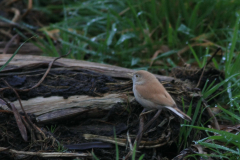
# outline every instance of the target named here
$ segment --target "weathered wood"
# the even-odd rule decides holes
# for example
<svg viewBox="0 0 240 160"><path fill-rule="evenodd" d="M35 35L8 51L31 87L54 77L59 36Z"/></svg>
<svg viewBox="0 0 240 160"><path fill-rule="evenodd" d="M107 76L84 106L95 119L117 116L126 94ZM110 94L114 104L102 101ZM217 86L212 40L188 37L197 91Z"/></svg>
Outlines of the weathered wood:
<svg viewBox="0 0 240 160"><path fill-rule="evenodd" d="M107 94L102 97L79 96L72 96L67 99L63 99L63 97L58 96L54 96L46 98L41 97L33 98L29 100L25 101L25 100L21 101L25 111L28 113L33 113L36 117L37 122L45 122L62 119L65 118L76 115L79 115L83 113L88 113L88 115L94 115L98 116L102 115L100 111L104 109L106 114L107 114L107 110L110 110L115 104L120 103L125 103L133 101L133 96L128 96L128 100L120 94ZM14 101L16 102L13 102L17 109L17 110L21 112L21 108L18 101ZM3 109L8 110L9 110L7 106L2 106ZM83 116L84 117L87 115Z"/></svg>
<svg viewBox="0 0 240 160"><path fill-rule="evenodd" d="M91 62L78 60L64 58L60 58L55 64L59 66L66 67L76 67L88 70L107 75L112 77L123 78L130 78L129 74L133 73L135 71L134 70L116 66ZM55 58L51 57L37 56L31 55L16 55L10 63L9 62L9 67L3 70L4 71L12 71L10 66L14 66L13 68L21 67L22 68L26 67L44 63L47 64ZM4 55L0 54L0 66L4 65L11 56L10 54ZM162 81L172 81L174 78L166 76L155 75Z"/></svg>
<svg viewBox="0 0 240 160"><path fill-rule="evenodd" d="M30 156L48 157L58 157L56 158L63 157L89 157L93 156L89 153L68 153L54 152L48 153L50 152L35 152L23 151L19 151L12 149L11 149L4 147L0 147L0 151L2 152L3 151L8 152L12 154L16 154L16 157L19 157L19 159L22 159L23 155Z"/></svg>
<svg viewBox="0 0 240 160"><path fill-rule="evenodd" d="M34 98L27 100L22 100L23 107L27 113L31 113L35 115L37 122L47 122L55 120L60 120L66 118L77 116L81 116L86 118L86 116L95 117L102 116L106 115L111 108L118 103L125 104L133 101L134 99L133 95L127 95L124 93L107 93L100 97L93 97L85 95L81 95L71 96L66 99L62 97L58 96L52 96L47 98L39 97ZM126 79L128 82L130 79L129 73L133 73L135 71L133 70L115 66L109 65L77 60L63 58L55 62L55 67L58 67L58 69L75 70L82 69L91 71L109 76L116 78ZM13 74L14 75L22 75L22 73L32 72L39 69L38 67L43 65L47 66L54 58L50 57L37 56L29 55L16 55L6 68L0 73L0 77ZM3 65L12 55L4 54L6 55L0 55L0 65ZM164 81L170 81L174 79L171 77L161 76L156 76ZM21 112L21 109L18 101L13 102L17 109ZM5 106L1 106L6 110L9 109ZM22 71L24 70L24 72L19 72L19 70ZM30 73L27 74L30 75Z"/></svg>

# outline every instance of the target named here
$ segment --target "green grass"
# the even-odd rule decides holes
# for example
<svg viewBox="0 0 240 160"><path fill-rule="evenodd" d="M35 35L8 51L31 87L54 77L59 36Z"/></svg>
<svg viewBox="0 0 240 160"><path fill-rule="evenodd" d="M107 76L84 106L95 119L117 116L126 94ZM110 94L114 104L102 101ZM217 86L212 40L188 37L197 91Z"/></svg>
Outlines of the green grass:
<svg viewBox="0 0 240 160"><path fill-rule="evenodd" d="M58 144L56 149L55 147L55 151L60 152L66 152L68 149L65 148L63 144L57 141L57 145Z"/></svg>
<svg viewBox="0 0 240 160"><path fill-rule="evenodd" d="M215 85L213 81L207 88L207 80L202 92L203 98L207 100L208 102L219 95L218 101L217 101L212 105L222 110L222 112L217 115L218 120L225 120L230 121L232 125L240 123L239 112L240 114L240 108L238 104L240 95L239 88L239 84L240 78L239 80L240 75L239 70L240 65L239 60L240 56L235 53L237 40L239 27L239 15L237 17L231 42L232 45L230 47L226 52L224 56L226 57L225 68L224 66L225 79L221 82ZM196 155L204 157L216 157L220 158L235 159L240 156L240 137L239 132L235 134L226 131L218 130L199 126L204 126L204 123L197 126L189 125L184 125L182 126L187 127L192 129L203 130L208 134L208 137L201 140L197 140L196 143L202 146L211 150L212 154L208 155L204 155L196 154L191 156L195 157ZM222 87L222 92L215 92L221 87ZM223 108L221 105L227 105L228 109ZM216 142L222 142L222 144L216 144ZM215 135L210 135L209 132L213 133ZM213 140L207 143L206 140ZM200 67L204 67L199 63L198 63ZM199 58L196 56L194 57L197 59Z"/></svg>
<svg viewBox="0 0 240 160"><path fill-rule="evenodd" d="M71 48L73 49L72 54L68 56L71 58L82 59L103 63L108 63L130 68L140 68L150 69L161 68L165 69L173 67L181 62L176 52L187 46L192 46L191 49L181 54L184 59L189 63L196 61L199 63L216 49L215 45L221 46L225 52L227 50L234 34L234 29L240 2L236 0L234 1L223 1L219 0L213 1L207 1L187 0L183 1L177 0L124 0L120 1L110 0L84 0L82 1L65 1L51 4L38 1L34 1L34 10L39 10L45 13L54 23L41 29L47 36L54 29L59 29L57 41L61 44L61 48L55 49L55 45L49 37L39 40L42 46L38 45L44 51L46 55L55 56L59 54L64 54ZM162 45L168 45L170 56L162 56L163 52L160 52L158 56L153 61L165 62L161 65L154 64L150 68L150 62L153 54L159 50ZM232 48L240 45L231 44ZM61 16L56 16L55 12L59 13ZM206 47L209 52L206 56ZM195 43L199 44L196 46L192 45ZM195 54L192 54L193 49Z"/></svg>
<svg viewBox="0 0 240 160"><path fill-rule="evenodd" d="M182 148L186 148L190 146L191 144L190 142L189 144L188 138L192 132L191 133L192 129L193 128L184 126L186 125L186 121L184 119L184 124L181 124L180 132L179 134L178 145L177 143L178 147L178 151L180 152ZM201 117L200 115L198 119L197 117L199 114L199 112L203 113L203 109L201 107L201 101L198 101L197 105L192 117L192 121L190 123L191 125L196 124L201 125ZM191 115L192 109L192 100L189 106L189 108L187 112L188 115ZM195 133L193 137L194 140L196 138L194 137L198 134ZM184 101L182 101L183 105L183 109L184 107Z"/></svg>
<svg viewBox="0 0 240 160"><path fill-rule="evenodd" d="M57 127L56 123L55 125L51 125L50 129L47 125L46 127L48 130L49 131L52 133L54 133Z"/></svg>
<svg viewBox="0 0 240 160"><path fill-rule="evenodd" d="M14 57L18 52L19 50L25 43L33 38L35 38L35 36L33 36L31 37L22 43L13 54L9 59L4 65L0 67L0 71L2 71L9 63Z"/></svg>
<svg viewBox="0 0 240 160"><path fill-rule="evenodd" d="M204 130L204 131L213 133L216 135L210 136L201 140L196 141L196 144L199 144L205 147L210 149L217 154L223 156L221 157L226 157L230 156L233 157L240 156L240 151L239 153L240 147L240 136L235 134L224 131L217 130L203 127L187 125L184 126L189 126L189 127L198 129L199 130ZM221 145L214 143L218 141L219 142L223 142L224 145ZM213 140L210 142L206 142L206 140ZM221 151L220 150L226 151L224 153Z"/></svg>
<svg viewBox="0 0 240 160"><path fill-rule="evenodd" d="M240 56L233 51L236 50L236 45L238 37L239 23L239 15L237 17L231 41L231 45L224 55L226 58L225 66L224 67L225 79L221 82L213 86L214 80L207 88L207 80L202 92L203 98L207 100L208 102L214 98L219 97L217 101L212 105L222 110L222 112L217 115L218 120L226 120L232 124L232 125L240 123L240 117L239 119L240 111L240 107L238 103L240 95L239 88L240 75L239 70L240 65L239 60ZM235 159L240 156L240 138L239 131L235 134L223 130L219 130L203 127L201 127L205 124L200 124L197 126L193 126L193 122L191 125L184 124L181 130L181 134L185 132L187 126L188 130L193 129L201 130L205 131L209 136L201 140L197 140L195 143L200 145L206 148L210 149L212 154L199 154L189 155L192 157L200 156L205 158L210 157L214 157L230 159ZM203 67L198 59L196 53L193 53L200 67ZM221 87L222 87L222 92L215 92ZM228 109L223 108L221 105L224 105L228 107ZM207 143L206 140L213 140ZM217 142L222 142L222 144L217 144ZM209 134L210 131L213 134Z"/></svg>

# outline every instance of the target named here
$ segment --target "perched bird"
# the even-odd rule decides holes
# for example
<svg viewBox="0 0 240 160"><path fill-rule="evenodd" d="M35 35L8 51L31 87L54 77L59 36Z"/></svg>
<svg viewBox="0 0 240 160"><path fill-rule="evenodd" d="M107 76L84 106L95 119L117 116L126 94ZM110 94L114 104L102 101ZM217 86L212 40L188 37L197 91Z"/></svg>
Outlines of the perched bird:
<svg viewBox="0 0 240 160"><path fill-rule="evenodd" d="M180 110L177 106L175 102L170 95L166 90L164 87L152 73L142 70L136 72L132 75L133 85L133 89L134 95L137 101L147 110L151 110L162 109L166 108L170 110L183 119L188 120L186 121L191 121L191 118Z"/></svg>

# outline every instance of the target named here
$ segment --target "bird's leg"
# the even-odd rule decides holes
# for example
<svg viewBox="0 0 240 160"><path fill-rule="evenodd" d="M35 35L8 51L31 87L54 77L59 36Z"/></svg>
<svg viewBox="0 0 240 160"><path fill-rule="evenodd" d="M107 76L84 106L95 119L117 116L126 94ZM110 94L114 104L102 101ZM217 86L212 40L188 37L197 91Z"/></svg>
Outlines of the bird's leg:
<svg viewBox="0 0 240 160"><path fill-rule="evenodd" d="M145 132L150 125L158 118L162 110L163 109L159 109L158 111L154 116L144 127L142 132Z"/></svg>
<svg viewBox="0 0 240 160"><path fill-rule="evenodd" d="M141 114L145 112L147 110L144 108L141 113Z"/></svg>
<svg viewBox="0 0 240 160"><path fill-rule="evenodd" d="M156 110L155 109L147 111L145 110L147 109L144 109L139 116L139 117L152 112ZM145 111L146 111L146 112L145 113Z"/></svg>
<svg viewBox="0 0 240 160"><path fill-rule="evenodd" d="M141 139L143 134L144 124L144 117L142 116L140 116L139 129L138 133L135 140L134 145L136 145L136 150L137 152Z"/></svg>
<svg viewBox="0 0 240 160"><path fill-rule="evenodd" d="M144 114L146 110L145 107L140 114L139 116L140 118L143 114L144 116Z"/></svg>
<svg viewBox="0 0 240 160"><path fill-rule="evenodd" d="M144 118L140 113L140 117L139 130L134 142L134 147L136 144L136 151L138 150L142 136L143 134L150 125L157 119L160 114L162 110L163 109L159 109L158 111L150 121L144 126ZM130 150L126 156L125 155L125 160L126 160L131 156L133 152L131 151ZM141 112L144 113L145 109Z"/></svg>

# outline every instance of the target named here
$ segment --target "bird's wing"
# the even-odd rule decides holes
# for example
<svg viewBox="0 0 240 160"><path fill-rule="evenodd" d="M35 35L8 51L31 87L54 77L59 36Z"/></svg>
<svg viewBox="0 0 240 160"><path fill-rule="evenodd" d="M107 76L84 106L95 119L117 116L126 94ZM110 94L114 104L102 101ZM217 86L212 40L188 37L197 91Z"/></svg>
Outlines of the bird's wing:
<svg viewBox="0 0 240 160"><path fill-rule="evenodd" d="M143 85L136 85L136 91L137 89L142 98L149 100L157 104L164 106L174 106L175 104L175 102L169 94L161 83L156 79L156 80L149 82L151 83L146 83Z"/></svg>

